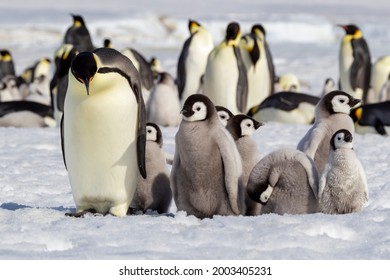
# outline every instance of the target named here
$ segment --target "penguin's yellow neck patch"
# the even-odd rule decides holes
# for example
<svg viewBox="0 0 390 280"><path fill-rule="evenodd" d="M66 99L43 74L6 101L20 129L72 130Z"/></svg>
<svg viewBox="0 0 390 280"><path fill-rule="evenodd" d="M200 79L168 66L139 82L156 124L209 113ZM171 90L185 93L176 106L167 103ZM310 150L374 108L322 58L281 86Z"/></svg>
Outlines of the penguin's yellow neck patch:
<svg viewBox="0 0 390 280"><path fill-rule="evenodd" d="M359 109L358 107L355 111L355 115L358 121L361 119L362 115L363 108L362 110L361 106Z"/></svg>
<svg viewBox="0 0 390 280"><path fill-rule="evenodd" d="M191 22L190 31L191 34L194 34L199 29L200 25L195 22Z"/></svg>
<svg viewBox="0 0 390 280"><path fill-rule="evenodd" d="M2 58L3 61L11 61L11 56L9 54L5 54Z"/></svg>
<svg viewBox="0 0 390 280"><path fill-rule="evenodd" d="M80 27L82 24L80 21L76 20L74 22L74 26L76 27Z"/></svg>
<svg viewBox="0 0 390 280"><path fill-rule="evenodd" d="M361 30L357 30L354 34L353 37L354 39L358 39L363 37Z"/></svg>

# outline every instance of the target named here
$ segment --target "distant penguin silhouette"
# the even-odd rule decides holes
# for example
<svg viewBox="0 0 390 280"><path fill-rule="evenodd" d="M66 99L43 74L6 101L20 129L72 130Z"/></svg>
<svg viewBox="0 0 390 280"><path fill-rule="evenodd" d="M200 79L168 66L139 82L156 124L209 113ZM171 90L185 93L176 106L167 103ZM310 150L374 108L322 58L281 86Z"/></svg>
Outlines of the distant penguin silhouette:
<svg viewBox="0 0 390 280"><path fill-rule="evenodd" d="M11 54L10 51L6 50L2 49L4 50L0 50L0 80L6 76L9 75L15 76L15 69L13 59Z"/></svg>
<svg viewBox="0 0 390 280"><path fill-rule="evenodd" d="M74 46L78 51L91 51L95 48L93 45L89 31L82 16L80 15L76 15L72 14L73 22L72 26L69 27L66 32L64 37L63 44L70 44Z"/></svg>

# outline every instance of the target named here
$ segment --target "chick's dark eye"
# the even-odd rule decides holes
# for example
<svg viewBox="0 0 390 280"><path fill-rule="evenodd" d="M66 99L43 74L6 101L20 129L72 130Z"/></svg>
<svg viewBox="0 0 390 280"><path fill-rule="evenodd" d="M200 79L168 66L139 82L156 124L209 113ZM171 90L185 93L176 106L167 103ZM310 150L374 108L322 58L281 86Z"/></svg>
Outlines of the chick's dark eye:
<svg viewBox="0 0 390 280"><path fill-rule="evenodd" d="M247 127L251 127L251 124L247 124Z"/></svg>
<svg viewBox="0 0 390 280"><path fill-rule="evenodd" d="M340 103L344 103L346 101L342 99L341 98Z"/></svg>
<svg viewBox="0 0 390 280"><path fill-rule="evenodd" d="M149 130L146 132L150 133L153 131Z"/></svg>
<svg viewBox="0 0 390 280"><path fill-rule="evenodd" d="M196 107L196 111L200 111L202 109L200 107Z"/></svg>

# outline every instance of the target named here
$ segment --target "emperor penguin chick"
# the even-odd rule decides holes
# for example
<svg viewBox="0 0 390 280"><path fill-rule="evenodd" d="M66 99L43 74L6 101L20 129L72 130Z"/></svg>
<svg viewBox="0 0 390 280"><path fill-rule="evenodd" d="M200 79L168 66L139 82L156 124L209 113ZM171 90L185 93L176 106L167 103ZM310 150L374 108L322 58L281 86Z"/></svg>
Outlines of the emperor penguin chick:
<svg viewBox="0 0 390 280"><path fill-rule="evenodd" d="M346 129L354 133L354 124L352 119L349 115L352 108L360 102L360 100L354 98L345 92L336 90L324 95L317 104L315 110L315 122L298 144L297 149L304 152L315 161L319 173L321 174L328 157L330 149L330 140L334 133L340 129Z"/></svg>
<svg viewBox="0 0 390 280"><path fill-rule="evenodd" d="M186 99L182 111L183 117L175 138L176 148L171 173L171 184L176 205L178 210L186 211L188 215L193 215L199 218L209 218L215 215L239 215L245 213L244 189L241 178L242 174L242 163L232 136L220 122L214 105L207 96L200 94L195 94Z"/></svg>
<svg viewBox="0 0 390 280"><path fill-rule="evenodd" d="M232 135L237 147L239 153L241 157L243 172L242 180L245 187L247 186L248 181L250 173L255 165L256 165L260 158L256 143L252 137L253 133L263 124L257 121L246 115L239 114L232 117L228 122L226 128ZM246 215L254 215L259 214L260 209L260 205L251 199L246 194Z"/></svg>
<svg viewBox="0 0 390 280"><path fill-rule="evenodd" d="M280 149L269 154L260 160L253 169L250 175L247 189L249 197L255 201L262 204L260 214L274 213L279 214L297 214L314 213L319 211L319 206L317 198L318 192L318 174L313 160L300 151L292 149Z"/></svg>
<svg viewBox="0 0 390 280"><path fill-rule="evenodd" d="M217 105L215 106L217 111L218 117L222 124L226 127L228 123L229 120L234 116L232 112L228 109L227 108L222 106Z"/></svg>
<svg viewBox="0 0 390 280"><path fill-rule="evenodd" d="M166 72L160 73L157 82L152 90L147 103L147 120L161 126L178 126L181 120L180 113L180 104L177 87L173 78L170 74Z"/></svg>
<svg viewBox="0 0 390 280"><path fill-rule="evenodd" d="M366 176L364 170L353 149L353 136L348 130L342 129L334 134L330 142L332 147L323 173L320 179L319 186L319 200L322 212L329 214L342 214L360 211L368 201L368 190Z"/></svg>
<svg viewBox="0 0 390 280"><path fill-rule="evenodd" d="M138 181L136 190L132 201L129 207L135 210L141 210L144 212L148 210L156 211L160 214L168 212L172 199L172 192L170 187L169 172L168 167L167 169L165 154L162 148L163 142L162 134L159 126L153 123L146 123L146 152L145 157L146 171L148 175L146 179L139 175L138 176Z"/></svg>
<svg viewBox="0 0 390 280"><path fill-rule="evenodd" d="M106 48L99 48L91 52L81 52L73 59L69 73L69 82L66 94L61 129L63 153L74 200L77 208L77 213L69 215L80 216L88 210L103 214L109 213L116 216L125 216L127 212L135 191L139 173L146 179L145 161L146 123L145 105L143 101L139 74L129 59L114 49Z"/></svg>

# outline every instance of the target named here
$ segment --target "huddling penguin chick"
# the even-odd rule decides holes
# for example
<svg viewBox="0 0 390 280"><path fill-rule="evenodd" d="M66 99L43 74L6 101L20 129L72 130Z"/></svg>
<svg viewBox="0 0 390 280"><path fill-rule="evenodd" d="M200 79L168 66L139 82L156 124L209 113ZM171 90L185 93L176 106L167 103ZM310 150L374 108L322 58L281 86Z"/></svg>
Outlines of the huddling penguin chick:
<svg viewBox="0 0 390 280"><path fill-rule="evenodd" d="M29 85L29 95L24 99L31 101L51 106L50 81L49 75L50 73L51 60L47 58L43 58L38 61L33 67L32 74L32 81Z"/></svg>
<svg viewBox="0 0 390 280"><path fill-rule="evenodd" d="M226 128L232 135L237 147L239 153L241 157L242 164L243 170L243 177L242 175L243 184L246 188L248 182L249 176L252 169L258 162L260 158L256 143L252 137L253 133L263 124L253 119L246 115L239 114L232 117L228 122ZM251 199L246 195L246 215L254 215L259 214L260 209L260 205Z"/></svg>
<svg viewBox="0 0 390 280"><path fill-rule="evenodd" d="M260 214L274 213L281 214L297 214L314 213L319 211L319 206L317 198L318 190L318 174L314 163L312 159L302 152L294 149L280 149L269 154L260 160L253 169L250 175L247 190L249 197L255 201L262 204L260 210Z"/></svg>
<svg viewBox="0 0 390 280"><path fill-rule="evenodd" d="M183 117L175 138L176 147L174 159L171 171L171 185L173 190L175 202L178 210L186 211L188 215L193 215L199 218L209 218L215 215L239 215L245 213L245 194L241 179L242 173L242 163L237 148L231 135L221 123L214 105L207 96L200 94L193 94L185 101L182 111Z"/></svg>
<svg viewBox="0 0 390 280"><path fill-rule="evenodd" d="M319 200L322 212L329 214L342 214L360 211L368 200L368 190L366 178L364 170L353 149L353 135L347 130L343 129L336 132L333 136L330 142L332 146L325 169L320 179L319 188Z"/></svg>
<svg viewBox="0 0 390 280"><path fill-rule="evenodd" d="M361 101L354 98L345 92L336 90L329 93L321 98L315 109L315 121L313 125L306 134L300 141L298 144L297 149L304 152L315 161L319 173L321 174L328 157L330 149L330 140L334 133L340 129L346 129L354 133L354 123L349 115L351 109Z"/></svg>
<svg viewBox="0 0 390 280"><path fill-rule="evenodd" d="M147 103L147 118L149 122L153 122L161 126L178 126L181 120L180 113L180 104L177 87L175 83L174 79L170 74L166 72L161 72L159 76L158 80L153 89L150 95L149 99Z"/></svg>
<svg viewBox="0 0 390 280"><path fill-rule="evenodd" d="M234 116L232 112L228 109L226 107L217 105L218 106L215 106L217 111L218 117L222 124L226 127L229 120Z"/></svg>
<svg viewBox="0 0 390 280"><path fill-rule="evenodd" d="M159 126L153 123L146 123L146 145L145 164L146 166L147 178L143 178L140 174L138 177L137 187L132 201L129 208L134 212L140 210L144 212L148 210L156 211L160 214L168 212L172 199L172 192L170 186L169 175L169 171L166 164L165 154L162 148L163 142L162 134Z"/></svg>

